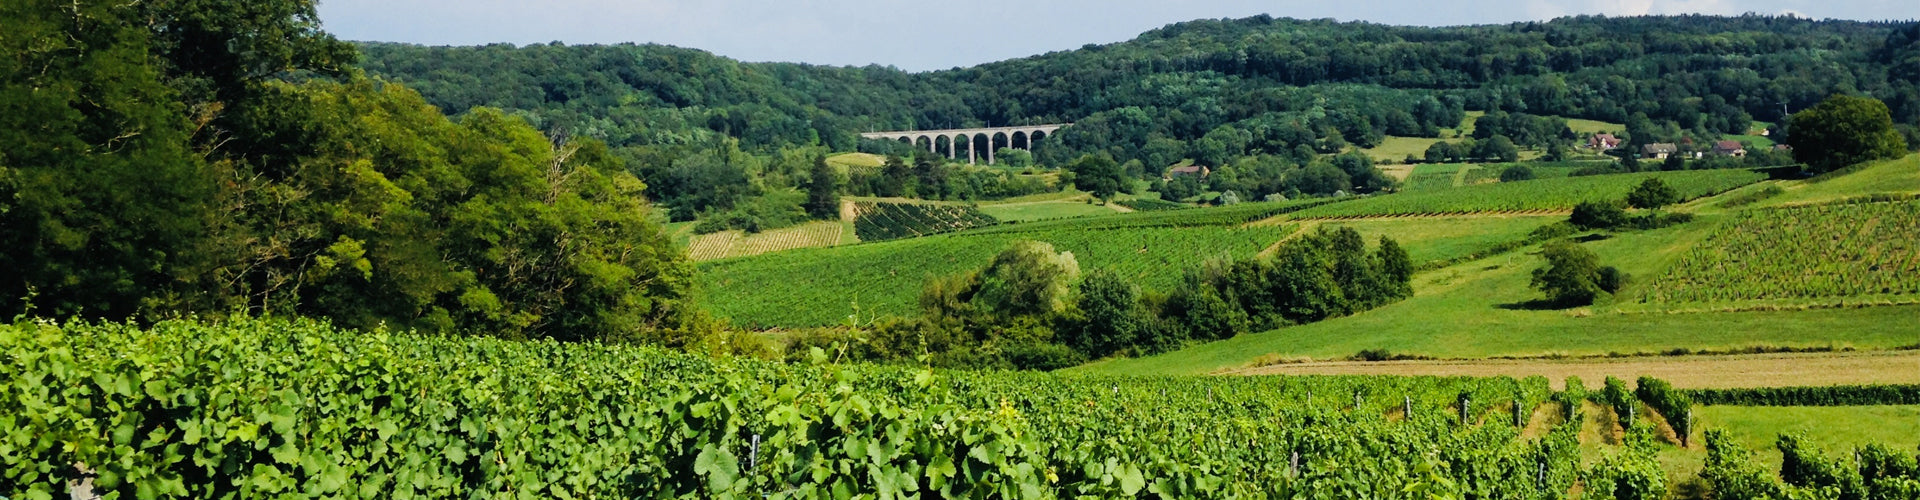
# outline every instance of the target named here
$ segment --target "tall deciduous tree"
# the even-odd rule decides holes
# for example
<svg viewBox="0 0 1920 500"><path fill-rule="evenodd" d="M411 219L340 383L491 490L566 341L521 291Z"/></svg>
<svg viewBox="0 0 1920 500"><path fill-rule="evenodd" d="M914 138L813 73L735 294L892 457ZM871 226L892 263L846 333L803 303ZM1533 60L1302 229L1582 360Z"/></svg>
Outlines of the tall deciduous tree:
<svg viewBox="0 0 1920 500"><path fill-rule="evenodd" d="M1550 303L1561 306L1578 306L1591 304L1603 294L1616 292L1624 279L1617 269L1602 266L1596 253L1570 241L1558 240L1545 245L1543 255L1547 262L1546 266L1533 271L1532 287L1543 291Z"/></svg>
<svg viewBox="0 0 1920 500"><path fill-rule="evenodd" d="M1122 166L1109 156L1102 154L1084 155L1067 166L1075 174L1074 181L1076 188L1090 193L1098 199L1109 200L1116 194L1122 190L1127 180Z"/></svg>
<svg viewBox="0 0 1920 500"><path fill-rule="evenodd" d="M1829 171L1858 163L1902 156L1906 151L1906 144L1901 135L1894 130L1888 107L1876 98L1836 95L1813 107L1792 115L1790 122L1790 139L1796 158L1817 172Z"/></svg>
<svg viewBox="0 0 1920 500"><path fill-rule="evenodd" d="M808 198L805 207L809 215L817 219L828 220L838 219L840 204L838 174L826 161L824 156L817 156L813 164L807 186Z"/></svg>

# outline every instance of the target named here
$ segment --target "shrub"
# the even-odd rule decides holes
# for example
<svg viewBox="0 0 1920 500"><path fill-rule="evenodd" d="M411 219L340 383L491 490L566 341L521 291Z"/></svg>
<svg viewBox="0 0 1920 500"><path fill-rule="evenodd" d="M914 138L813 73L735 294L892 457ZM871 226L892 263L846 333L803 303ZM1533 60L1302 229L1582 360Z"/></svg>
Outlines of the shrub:
<svg viewBox="0 0 1920 500"><path fill-rule="evenodd" d="M1619 202L1598 201L1582 202L1575 206L1569 220L1575 226L1585 229L1608 229L1618 226L1628 218L1623 206Z"/></svg>
<svg viewBox="0 0 1920 500"><path fill-rule="evenodd" d="M1499 176L1500 182L1516 182L1520 181L1531 180L1535 178L1535 174L1531 168L1523 165L1517 165L1504 169Z"/></svg>
<svg viewBox="0 0 1920 500"><path fill-rule="evenodd" d="M1680 193L1667 183L1656 177L1647 179L1629 193L1626 199L1628 204L1636 208L1647 209L1655 209L1664 207L1681 201L1682 197Z"/></svg>

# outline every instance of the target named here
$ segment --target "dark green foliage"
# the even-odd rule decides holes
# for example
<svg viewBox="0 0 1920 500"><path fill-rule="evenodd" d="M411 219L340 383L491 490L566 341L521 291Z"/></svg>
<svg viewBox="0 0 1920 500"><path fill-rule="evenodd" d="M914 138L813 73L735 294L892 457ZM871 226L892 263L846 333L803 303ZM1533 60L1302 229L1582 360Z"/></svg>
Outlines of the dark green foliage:
<svg viewBox="0 0 1920 500"><path fill-rule="evenodd" d="M1443 129L1459 129L1467 109L1489 111L1477 129L1484 140L1500 134L1524 147L1549 149L1566 141L1565 116L1625 123L1635 143L1706 141L1747 131L1755 117L1778 122L1782 102L1801 110L1835 93L1865 93L1888 101L1896 123L1920 124L1920 90L1909 76L1915 49L1900 24L1788 19L1771 16L1579 17L1515 25L1430 28L1261 17L1176 23L1129 41L939 72L912 73L886 68L736 62L696 50L652 45L431 47L366 44L368 71L419 87L434 104L453 113L485 105L525 112L545 128L604 139L615 148L673 148L725 135L755 153L814 147L904 155L925 150L896 142L858 140L853 132L1063 122L1076 124L1032 146L1041 164L1060 166L1087 154L1109 154L1118 164L1140 161L1149 173L1188 157L1213 168L1258 155L1288 156L1298 166L1351 145L1375 145L1386 136L1438 137ZM1250 200L1282 191L1232 189Z"/></svg>
<svg viewBox="0 0 1920 500"><path fill-rule="evenodd" d="M426 332L691 345L711 334L704 317L686 306L693 268L648 219L642 184L600 140L548 135L499 110L476 109L453 122L404 86L357 76L352 48L319 31L313 1L148 2L108 5L9 4L0 14L8 33L0 43L0 149L0 316L21 313L152 319L184 315L263 314L321 316L344 326L414 328Z"/></svg>
<svg viewBox="0 0 1920 500"><path fill-rule="evenodd" d="M1788 142L1794 146L1795 157L1815 172L1827 172L1860 163L1903 156L1907 150L1904 138L1895 130L1886 104L1870 97L1835 95L1818 105L1795 114L1790 121Z"/></svg>
<svg viewBox="0 0 1920 500"><path fill-rule="evenodd" d="M962 230L995 224L999 221L969 206L863 202L856 205L859 215L855 222L856 235L863 241L869 242L916 237Z"/></svg>
<svg viewBox="0 0 1920 500"><path fill-rule="evenodd" d="M1616 292L1625 279L1616 269L1601 266L1597 255L1576 243L1564 240L1549 242L1543 249L1543 255L1547 261L1546 266L1534 271L1531 286L1545 293L1547 302L1555 306L1566 307L1589 305L1605 294Z"/></svg>
<svg viewBox="0 0 1920 500"><path fill-rule="evenodd" d="M1477 119L1473 138L1482 140L1506 138L1507 146L1520 145L1538 148L1544 148L1569 142L1576 137L1569 127L1565 118L1535 116L1524 113L1508 113L1501 111L1494 111Z"/></svg>
<svg viewBox="0 0 1920 500"><path fill-rule="evenodd" d="M1133 210L1145 212L1156 211L1178 210L1192 208L1192 206L1158 199L1144 198L1119 201L1115 203Z"/></svg>
<svg viewBox="0 0 1920 500"><path fill-rule="evenodd" d="M1392 188L1396 184L1375 166L1370 156L1356 152L1336 156L1332 158L1332 164L1337 167L1346 175L1354 193L1364 194L1376 192Z"/></svg>
<svg viewBox="0 0 1920 500"><path fill-rule="evenodd" d="M840 216L839 182L837 173L826 162L824 156L817 156L809 176L807 187L808 198L805 207L807 213L815 219L828 220L837 220Z"/></svg>
<svg viewBox="0 0 1920 500"><path fill-rule="evenodd" d="M1136 344L1137 338L1152 318L1140 305L1137 288L1115 272L1103 269L1088 272L1080 284L1076 311L1084 317L1078 326L1062 332L1070 334L1065 344L1094 357L1104 357Z"/></svg>
<svg viewBox="0 0 1920 500"><path fill-rule="evenodd" d="M1499 177L1500 182L1515 182L1535 179L1535 174L1532 169L1524 165L1515 165L1502 170Z"/></svg>
<svg viewBox="0 0 1920 500"><path fill-rule="evenodd" d="M1291 323L1306 323L1367 310L1410 297L1411 262L1399 244L1383 238L1379 249L1370 252L1358 233L1349 227L1325 228L1289 241L1270 259L1233 262L1213 262L1189 276L1189 284L1175 291L1170 301L1167 314L1188 324L1198 337L1226 338L1252 328L1268 328Z"/></svg>
<svg viewBox="0 0 1920 500"><path fill-rule="evenodd" d="M1480 159L1497 162L1511 163L1519 161L1519 150L1513 141L1505 136L1494 136L1487 140L1476 142L1473 151L1473 156Z"/></svg>
<svg viewBox="0 0 1920 500"><path fill-rule="evenodd" d="M1802 387L1779 388L1699 389L1684 390L1686 397L1699 404L1706 405L1764 406L1852 406L1875 405L1920 405L1920 385L1891 385Z"/></svg>
<svg viewBox="0 0 1920 500"><path fill-rule="evenodd" d="M1658 209L1681 201L1682 197L1677 190L1658 178L1648 178L1627 195L1626 201L1631 207L1643 209Z"/></svg>
<svg viewBox="0 0 1920 500"><path fill-rule="evenodd" d="M201 276L219 265L198 251L208 245L218 184L215 171L199 160L192 139L193 127L180 96L168 83L190 76L172 74L149 59L152 52L165 53L152 33L134 26L147 6L98 3L56 7L51 4L10 3L0 14L6 33L0 41L0 117L0 316L10 317L23 311L23 299L32 294L37 315L125 318L220 304L201 302Z"/></svg>
<svg viewBox="0 0 1920 500"><path fill-rule="evenodd" d="M1673 171L1686 170L1688 163L1684 153L1676 153L1667 157L1660 165L1660 169L1666 171Z"/></svg>
<svg viewBox="0 0 1920 500"><path fill-rule="evenodd" d="M1087 155L1075 160L1065 168L1074 173L1074 184L1076 188L1089 193L1101 200L1108 200L1124 189L1129 182L1121 165L1108 155Z"/></svg>

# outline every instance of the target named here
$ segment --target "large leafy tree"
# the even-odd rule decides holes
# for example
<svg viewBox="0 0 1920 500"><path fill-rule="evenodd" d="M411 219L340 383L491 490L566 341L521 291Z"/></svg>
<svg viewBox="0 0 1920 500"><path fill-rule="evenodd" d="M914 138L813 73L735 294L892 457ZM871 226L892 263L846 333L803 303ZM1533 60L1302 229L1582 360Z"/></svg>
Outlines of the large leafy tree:
<svg viewBox="0 0 1920 500"><path fill-rule="evenodd" d="M1110 200L1123 189L1128 181L1123 167L1108 155L1086 155L1070 163L1066 168L1074 174L1074 183L1078 189L1085 191L1102 200Z"/></svg>
<svg viewBox="0 0 1920 500"><path fill-rule="evenodd" d="M1547 302L1559 306L1579 306L1591 304L1605 294L1616 292L1624 279L1617 269L1601 265L1597 254L1571 241L1558 240L1545 245L1542 255L1548 263L1533 272L1531 286L1545 293Z"/></svg>
<svg viewBox="0 0 1920 500"><path fill-rule="evenodd" d="M648 341L676 346L707 342L705 318L689 308L692 267L647 218L641 183L598 140L549 137L523 120L496 110L473 110L455 123L406 87L359 76L348 68L352 49L318 30L311 0L254 1L180 0L142 3L7 4L0 7L0 49L0 220L0 315L37 307L35 313L119 318L246 312L321 316L354 327L394 326L439 332L579 340Z"/></svg>
<svg viewBox="0 0 1920 500"><path fill-rule="evenodd" d="M35 304L39 314L124 317L179 302L195 291L185 285L209 265L196 253L203 245L215 184L189 142L195 126L153 54L160 49L140 18L141 8L103 2L72 3L7 2L0 11L0 105L0 316L9 316Z"/></svg>
<svg viewBox="0 0 1920 500"><path fill-rule="evenodd" d="M1824 172L1863 162L1896 157L1906 154L1906 145L1902 136L1894 129L1888 107L1876 98L1842 95L1835 95L1815 106L1793 115L1790 122L1790 139L1797 160L1807 164L1813 171Z"/></svg>
<svg viewBox="0 0 1920 500"><path fill-rule="evenodd" d="M808 198L805 207L811 217L824 220L837 219L839 215L840 204L838 174L833 168L826 163L824 156L817 156L814 161L807 184Z"/></svg>

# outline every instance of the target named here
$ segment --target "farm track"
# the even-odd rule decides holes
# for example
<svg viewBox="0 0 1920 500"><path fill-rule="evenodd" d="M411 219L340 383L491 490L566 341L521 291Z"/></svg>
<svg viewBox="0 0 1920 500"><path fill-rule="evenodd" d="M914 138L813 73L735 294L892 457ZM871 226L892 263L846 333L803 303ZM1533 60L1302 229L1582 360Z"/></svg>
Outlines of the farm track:
<svg viewBox="0 0 1920 500"><path fill-rule="evenodd" d="M1878 384L1920 384L1920 350L1822 353L1798 353L1735 355L1663 356L1561 360L1460 360L1371 362L1343 361L1288 364L1224 371L1221 375L1393 375L1416 376L1545 376L1557 388L1570 375L1592 382L1611 376L1632 379L1645 374L1668 381L1681 388L1731 388Z"/></svg>

